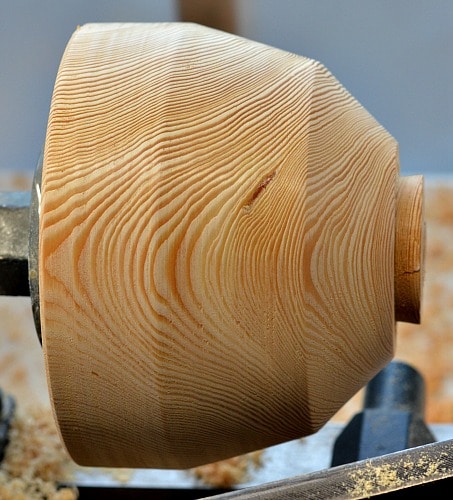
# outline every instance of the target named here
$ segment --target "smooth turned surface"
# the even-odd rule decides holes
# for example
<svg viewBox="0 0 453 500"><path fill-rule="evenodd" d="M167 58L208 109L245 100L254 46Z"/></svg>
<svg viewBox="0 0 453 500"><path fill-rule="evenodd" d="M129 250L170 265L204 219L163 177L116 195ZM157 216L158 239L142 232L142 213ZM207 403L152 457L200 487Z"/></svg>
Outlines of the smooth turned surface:
<svg viewBox="0 0 453 500"><path fill-rule="evenodd" d="M411 323L420 323L420 315L424 275L425 253L425 239L424 206L423 186L424 182L422 176L401 177L398 187L397 200L395 254L395 308L396 320Z"/></svg>
<svg viewBox="0 0 453 500"><path fill-rule="evenodd" d="M45 146L40 224L40 292L43 345L51 399L62 437L74 461L86 465L170 468L185 468L258 449L315 432L393 357L395 328L394 276L396 197L399 179L397 143L320 63L198 25L177 24L88 24L75 32L66 49L55 84Z"/></svg>

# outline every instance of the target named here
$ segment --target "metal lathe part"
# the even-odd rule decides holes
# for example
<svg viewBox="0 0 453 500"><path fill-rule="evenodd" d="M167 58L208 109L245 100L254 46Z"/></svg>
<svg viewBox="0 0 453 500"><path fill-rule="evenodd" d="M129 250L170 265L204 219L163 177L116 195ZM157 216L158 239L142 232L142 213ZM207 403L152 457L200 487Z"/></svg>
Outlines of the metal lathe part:
<svg viewBox="0 0 453 500"><path fill-rule="evenodd" d="M399 361L392 361L369 382L366 388L364 406L363 410L353 417L336 439L333 450L332 467L390 453L434 442L435 439L424 420L424 404L425 394L424 381L420 373L413 367L406 363Z"/></svg>
<svg viewBox="0 0 453 500"><path fill-rule="evenodd" d="M0 294L14 296L29 296L28 270L29 234L30 192L0 192Z"/></svg>
<svg viewBox="0 0 453 500"><path fill-rule="evenodd" d="M31 191L11 192L5 191L0 193L0 295L15 296L31 296L33 316L38 336L41 343L41 334L39 304L38 246L39 226L39 214L42 170L42 154L36 168Z"/></svg>
<svg viewBox="0 0 453 500"><path fill-rule="evenodd" d="M38 260L39 238L39 220L41 197L41 187L43 158L43 154L41 153L36 167L32 184L30 206L29 239L28 267L29 271L29 290L35 327L40 343L42 343L40 312L39 287L39 264Z"/></svg>
<svg viewBox="0 0 453 500"><path fill-rule="evenodd" d="M366 388L364 406L367 409L383 409L405 411L412 412L420 415L424 415L425 397L425 390L423 377L415 368L404 362L393 360L368 383Z"/></svg>

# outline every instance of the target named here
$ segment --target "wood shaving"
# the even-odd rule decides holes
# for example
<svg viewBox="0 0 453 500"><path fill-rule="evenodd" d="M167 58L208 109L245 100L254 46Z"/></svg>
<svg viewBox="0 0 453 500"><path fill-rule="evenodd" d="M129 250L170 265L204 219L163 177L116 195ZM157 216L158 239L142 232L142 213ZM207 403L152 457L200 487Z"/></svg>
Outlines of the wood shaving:
<svg viewBox="0 0 453 500"><path fill-rule="evenodd" d="M354 498L361 498L370 496L381 491L389 491L398 489L410 482L420 480L420 478L430 478L447 473L448 467L445 462L445 456L434 457L430 456L420 456L412 461L405 459L393 464L388 463L378 465L368 462L364 467L348 473L348 478L352 482L347 484L347 490L349 495Z"/></svg>
<svg viewBox="0 0 453 500"><path fill-rule="evenodd" d="M248 474L251 468L256 468L261 466L262 450L254 452L220 461L196 467L192 471L196 478L206 485L219 488L228 488L247 480Z"/></svg>
<svg viewBox="0 0 453 500"><path fill-rule="evenodd" d="M78 493L76 489L66 487L59 489L57 484L63 481L70 482L73 476L73 462L63 447L50 411L46 408L37 406L24 409L18 407L12 421L9 436L10 441L6 449L5 456L0 468L0 500L74 500L78 498Z"/></svg>
<svg viewBox="0 0 453 500"><path fill-rule="evenodd" d="M365 469L355 471L349 474L349 478L353 481L353 487L349 493L354 497L356 496L367 495L382 488L397 487L403 484L403 482L397 475L396 469L389 464L378 466L372 466L371 464Z"/></svg>

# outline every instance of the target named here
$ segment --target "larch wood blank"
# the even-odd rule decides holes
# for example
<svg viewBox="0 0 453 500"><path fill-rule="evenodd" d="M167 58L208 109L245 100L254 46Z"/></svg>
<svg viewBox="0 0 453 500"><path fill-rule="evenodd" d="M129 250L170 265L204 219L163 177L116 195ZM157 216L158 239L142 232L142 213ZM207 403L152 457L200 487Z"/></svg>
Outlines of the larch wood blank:
<svg viewBox="0 0 453 500"><path fill-rule="evenodd" d="M191 23L161 24L97 24L80 27L69 41L57 76L46 137L40 213L40 301L43 345L51 399L62 438L73 459L81 465L171 468L185 468L248 452L315 432L393 357L395 332L395 246L397 198L413 196L413 189L399 191L398 144L319 62ZM409 244L403 234L398 241Z"/></svg>

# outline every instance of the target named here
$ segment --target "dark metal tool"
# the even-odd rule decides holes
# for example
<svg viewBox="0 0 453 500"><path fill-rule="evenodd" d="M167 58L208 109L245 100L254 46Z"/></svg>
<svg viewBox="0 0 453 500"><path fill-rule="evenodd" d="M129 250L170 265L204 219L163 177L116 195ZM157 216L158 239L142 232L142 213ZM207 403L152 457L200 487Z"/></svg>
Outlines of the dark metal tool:
<svg viewBox="0 0 453 500"><path fill-rule="evenodd" d="M453 440L429 444L377 457L339 466L305 475L224 494L210 496L209 499L224 500L285 500L302 499L306 500L357 499L393 495L393 498L413 498L417 494L440 494L453 485Z"/></svg>
<svg viewBox="0 0 453 500"><path fill-rule="evenodd" d="M0 295L22 296L26 296L30 294L28 281L29 223L30 193L24 192L0 192Z"/></svg>
<svg viewBox="0 0 453 500"><path fill-rule="evenodd" d="M42 160L41 155L35 172L31 192L0 192L0 295L17 296L30 296L31 298L34 321L39 340L41 341L41 333L39 303L38 245L39 229L39 209L41 188Z"/></svg>
<svg viewBox="0 0 453 500"><path fill-rule="evenodd" d="M390 453L433 442L435 439L424 420L425 391L423 378L415 368L403 362L394 361L389 364L370 381L366 387L363 411L354 416L335 441L333 452L332 467Z"/></svg>

